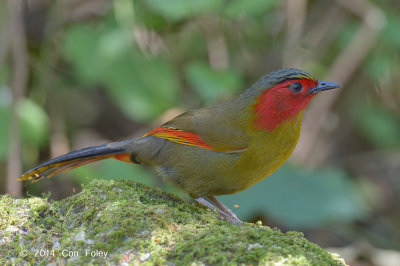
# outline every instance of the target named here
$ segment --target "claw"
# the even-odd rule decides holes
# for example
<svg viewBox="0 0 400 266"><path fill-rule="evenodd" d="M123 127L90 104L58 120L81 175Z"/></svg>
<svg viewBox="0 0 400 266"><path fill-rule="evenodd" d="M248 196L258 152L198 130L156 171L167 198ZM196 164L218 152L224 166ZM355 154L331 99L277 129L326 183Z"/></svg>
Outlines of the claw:
<svg viewBox="0 0 400 266"><path fill-rule="evenodd" d="M224 219L230 222L231 223L238 225L242 225L243 223L233 212L219 201L213 196L208 197L214 202L217 206L214 205L203 197L200 197L193 199L197 202L213 211L217 211L221 216Z"/></svg>

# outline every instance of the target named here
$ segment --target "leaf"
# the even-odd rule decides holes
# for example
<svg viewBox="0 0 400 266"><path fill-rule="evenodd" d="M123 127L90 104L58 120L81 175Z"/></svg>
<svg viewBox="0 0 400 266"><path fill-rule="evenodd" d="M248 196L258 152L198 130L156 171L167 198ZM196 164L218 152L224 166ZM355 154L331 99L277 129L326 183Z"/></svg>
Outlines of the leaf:
<svg viewBox="0 0 400 266"><path fill-rule="evenodd" d="M185 75L187 79L191 85L202 99L204 101L208 103L213 102L224 97L230 96L238 92L242 85L242 79L235 71L231 70L222 70L218 71L211 68L209 66L206 62L198 61L197 62L193 62L186 66L185 71Z"/></svg>
<svg viewBox="0 0 400 266"><path fill-rule="evenodd" d="M368 76L374 81L377 83L388 74L393 74L393 72L396 72L396 62L394 61L393 60L391 51L385 50L384 52L374 53L370 54L368 59L366 62L366 67L368 72ZM383 89L387 88L386 86L382 86Z"/></svg>
<svg viewBox="0 0 400 266"><path fill-rule="evenodd" d="M223 1L221 0L167 0L169 1L161 0L145 0L145 2L149 8L170 20L174 21L178 21L191 16L198 15L202 13L209 12L217 10L222 7Z"/></svg>
<svg viewBox="0 0 400 266"><path fill-rule="evenodd" d="M356 105L352 111L352 115L355 125L359 131L360 134L374 146L380 148L392 148L400 146L400 117L393 113L378 105Z"/></svg>
<svg viewBox="0 0 400 266"><path fill-rule="evenodd" d="M110 71L107 75L108 92L119 105L120 107L129 117L143 121L151 119L157 116L167 109L174 105L176 100L179 89L177 78L172 66L162 59L153 59L150 61L146 59L140 54L132 54L128 57L120 58L114 65L114 71Z"/></svg>
<svg viewBox="0 0 400 266"><path fill-rule="evenodd" d="M385 45L386 43L386 49L390 47L391 47L397 50L400 45L400 35L398 34L398 30L400 26L400 19L396 11L392 10L395 12L388 12L387 16L386 17L387 20L385 26L381 32L380 39Z"/></svg>
<svg viewBox="0 0 400 266"><path fill-rule="evenodd" d="M234 1L230 1L224 9L224 14L229 17L232 18L240 17L245 15L249 17L260 16L265 15L265 12L279 4L279 1L271 0L236 0Z"/></svg>
<svg viewBox="0 0 400 266"><path fill-rule="evenodd" d="M338 33L338 39L336 43L340 49L345 49L353 39L359 29L360 25L360 22L358 21L349 21L343 25L341 30Z"/></svg>
<svg viewBox="0 0 400 266"><path fill-rule="evenodd" d="M80 79L85 84L91 84L97 81L99 73L102 73L107 66L107 61L102 61L103 58L99 57L97 52L96 47L100 37L98 30L91 29L88 27L80 27L71 27L66 33L63 49L66 56L70 61L75 69L75 72Z"/></svg>
<svg viewBox="0 0 400 266"><path fill-rule="evenodd" d="M338 170L321 170L310 172L297 168L286 166L281 168L271 176L250 188L238 194L230 196L222 196L221 200L226 203L229 208L238 203L239 208L234 210L239 217L246 220L257 214L261 214L269 216L290 228L314 228L325 224L332 221L351 221L364 215L366 210L358 193L356 187L347 176L345 173Z"/></svg>
<svg viewBox="0 0 400 266"><path fill-rule="evenodd" d="M91 29L87 27L73 27L68 31L64 48L64 52L76 71L77 76L88 85L103 85L110 96L123 112L129 117L136 120L147 121L154 118L175 104L179 87L178 79L175 71L172 65L161 57L149 58L145 57L132 42L127 35L125 31L114 28L107 28L100 30Z"/></svg>
<svg viewBox="0 0 400 266"><path fill-rule="evenodd" d="M41 146L47 143L49 135L48 125L49 121L47 114L43 108L39 105L30 99L25 98L20 101L17 106L17 114L21 122L22 139L28 143L32 143L38 146Z"/></svg>

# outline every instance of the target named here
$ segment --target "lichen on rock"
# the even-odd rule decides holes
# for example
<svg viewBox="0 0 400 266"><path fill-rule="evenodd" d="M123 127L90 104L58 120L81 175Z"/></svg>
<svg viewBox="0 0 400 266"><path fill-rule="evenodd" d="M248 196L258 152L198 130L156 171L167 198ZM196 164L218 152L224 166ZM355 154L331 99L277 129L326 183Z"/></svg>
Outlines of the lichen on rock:
<svg viewBox="0 0 400 266"><path fill-rule="evenodd" d="M306 240L301 233L295 232L282 233L260 224L246 223L240 227L218 219L218 215L194 203L189 204L168 193L132 181L122 180L94 180L89 184L83 187L82 192L60 201L49 201L45 198L34 197L23 199L16 199L8 195L0 196L0 264L38 264L42 263L71 264L132 264L159 265L216 264L306 265L345 265L344 261L337 256L326 251L317 245Z"/></svg>

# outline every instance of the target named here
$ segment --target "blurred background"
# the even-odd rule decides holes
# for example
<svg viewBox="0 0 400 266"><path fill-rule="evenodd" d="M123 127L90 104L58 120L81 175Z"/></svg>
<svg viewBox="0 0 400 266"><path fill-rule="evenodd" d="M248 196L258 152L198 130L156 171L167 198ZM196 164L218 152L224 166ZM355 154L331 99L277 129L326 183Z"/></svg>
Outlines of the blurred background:
<svg viewBox="0 0 400 266"><path fill-rule="evenodd" d="M315 77L340 83L343 89L324 93L315 98L306 112L299 144L289 161L273 175L242 193L219 197L245 221L262 220L263 224L281 229L302 231L309 240L338 253L351 265L400 265L400 2L396 0L285 0L73 0L0 0L0 192L26 197L50 192L53 199L61 199L80 191L80 187L94 178L110 179L121 178L136 180L177 194L184 199L189 199L183 192L164 184L147 168L112 160L102 161L41 182L26 184L15 181L21 173L50 158L76 149L142 135L152 128L184 111L220 102L242 92L265 73L284 67L297 67L312 73Z"/></svg>

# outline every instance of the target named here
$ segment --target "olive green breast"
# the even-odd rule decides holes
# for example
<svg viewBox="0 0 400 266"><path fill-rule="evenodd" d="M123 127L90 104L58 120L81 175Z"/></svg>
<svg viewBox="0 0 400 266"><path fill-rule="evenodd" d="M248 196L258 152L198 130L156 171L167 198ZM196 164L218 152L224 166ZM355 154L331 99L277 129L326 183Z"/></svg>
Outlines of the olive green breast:
<svg viewBox="0 0 400 266"><path fill-rule="evenodd" d="M249 147L240 157L235 166L236 170L240 172L240 176L235 176L235 180L231 180L238 185L238 191L243 190L267 177L277 170L288 158L295 148L300 136L303 111L301 111L296 118L285 121L278 126L271 132L267 132L263 130L258 130L250 132L251 135L250 140Z"/></svg>

